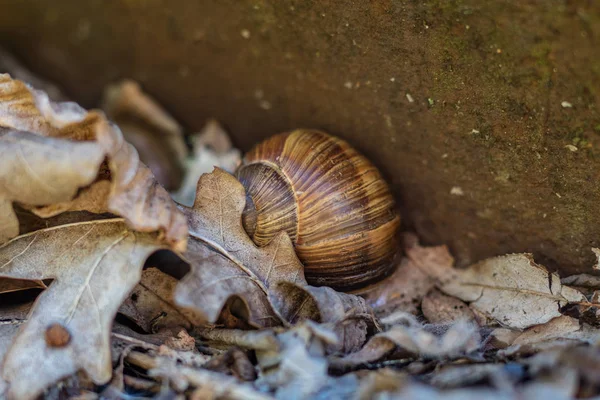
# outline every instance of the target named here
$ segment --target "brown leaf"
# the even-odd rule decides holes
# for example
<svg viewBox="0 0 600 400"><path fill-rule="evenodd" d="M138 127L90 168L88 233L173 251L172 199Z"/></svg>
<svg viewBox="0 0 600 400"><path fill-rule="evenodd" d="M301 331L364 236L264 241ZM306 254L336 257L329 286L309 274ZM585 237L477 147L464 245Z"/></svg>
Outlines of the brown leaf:
<svg viewBox="0 0 600 400"><path fill-rule="evenodd" d="M375 312L379 317L383 317L397 311L403 311L411 313L415 315L419 313L419 307L424 296L434 287L436 282L434 278L417 266L413 260L406 258L402 258L394 273L388 278L379 283L361 291L361 297L365 298L368 304L372 306ZM426 249L435 252L439 251L448 252L444 246L437 248L428 248Z"/></svg>
<svg viewBox="0 0 600 400"><path fill-rule="evenodd" d="M566 316L559 316L546 323L531 327L524 331L513 340L511 346L502 351L502 354L509 355L515 354L525 350L529 353L534 352L536 347L542 344L553 343L564 343L570 346L574 342L594 344L600 339L600 331L580 322L573 318Z"/></svg>
<svg viewBox="0 0 600 400"><path fill-rule="evenodd" d="M180 282L176 289L175 300L179 306L193 309L200 313L207 321L216 322L224 307L230 298L235 297L239 298L238 304L243 304L243 309L234 311L234 314L242 317L247 316L248 322L257 327L267 327L280 325L279 319L274 312L269 302L263 285L258 282L256 278L250 275L229 259L214 251L210 250L207 246L196 240L190 240L185 257L191 266L191 271Z"/></svg>
<svg viewBox="0 0 600 400"><path fill-rule="evenodd" d="M19 234L19 224L12 207L12 201L32 205L42 205L70 201L81 187L87 186L95 180L100 166L104 158L104 153L101 146L94 142L76 142L48 137L43 137L26 132L2 129L2 108L4 103L0 101L0 239L0 244ZM2 75L0 75L0 97L2 94Z"/></svg>
<svg viewBox="0 0 600 400"><path fill-rule="evenodd" d="M191 312L181 308L176 305L173 297L178 280L162 272L156 268L149 268L142 271L141 280L132 291L119 309L119 313L123 314L132 320L141 328L148 333L160 331L167 328L171 328L184 327L189 329L196 325L200 324L202 321Z"/></svg>
<svg viewBox="0 0 600 400"><path fill-rule="evenodd" d="M35 74L27 68L9 52L1 47L0 49L0 71L10 74L14 78L28 83L36 89L45 91L52 101L66 101L67 97L62 92L60 88L53 83L46 80Z"/></svg>
<svg viewBox="0 0 600 400"><path fill-rule="evenodd" d="M130 80L125 80L105 88L102 107L110 118L118 124L126 140L138 150L141 159L151 170L161 184L169 190L179 187L183 172L183 162L188 153L180 125L152 98L142 91L138 83Z"/></svg>
<svg viewBox="0 0 600 400"><path fill-rule="evenodd" d="M141 163L134 148L125 141L117 127L109 123L100 111L86 111L74 103L52 103L45 93L34 90L22 82L12 79L6 74L0 74L0 126L9 129L0 137L17 145L16 156L22 155L21 146L36 146L29 157L14 165L29 170L16 177L5 177L19 171L2 170L2 180L10 179L24 184L15 187L8 193L0 193L0 215L4 238L16 235L14 214L10 208L10 200L32 206L50 206L55 208L33 209L46 216L69 210L109 211L121 216L136 230L147 232L160 231L168 242L180 249L185 248L187 229L184 218L178 211L166 191L157 184L147 167ZM52 168L47 168L39 156L52 159ZM98 168L104 159L107 159L108 170ZM39 186L46 182L45 190L39 192L33 184ZM11 153L1 148L3 156ZM63 168L57 173L55 168Z"/></svg>
<svg viewBox="0 0 600 400"><path fill-rule="evenodd" d="M303 267L296 255L289 237L283 231L266 246L259 248L251 240L242 227L241 217L245 204L245 195L243 187L233 176L217 168L213 173L203 175L199 180L196 200L193 208L181 207L188 218L191 241L185 257L191 264L192 272L182 280L177 290L175 297L178 304L187 307L193 307L206 315L210 322L214 322L227 299L234 296L242 298L246 303L252 305L248 309L251 314L250 321L258 326L272 326L280 323L268 304L268 292L278 282L286 281L306 285L303 272ZM220 254L213 254L202 245L215 249Z"/></svg>
<svg viewBox="0 0 600 400"><path fill-rule="evenodd" d="M8 394L9 398L28 399L34 398L52 383L81 369L85 371L96 384L106 383L111 375L110 338L110 326L120 304L139 279L144 260L161 246L155 236L134 232L128 229L121 218L72 224L44 229L14 238L0 247L0 276L21 279L54 279L53 284L39 296L27 322L23 324L6 355L3 361L2 378L10 384ZM47 332L51 326L54 332Z"/></svg>
<svg viewBox="0 0 600 400"><path fill-rule="evenodd" d="M454 358L463 356L478 350L480 343L480 338L478 327L472 323L461 321L449 326L440 326L437 332L432 332L421 325L413 315L403 312L398 312L381 321L390 327L383 332L377 334L370 339L361 350L341 358L332 359L333 364L339 368L354 366L376 361L388 354L397 346L410 353L430 358Z"/></svg>
<svg viewBox="0 0 600 400"><path fill-rule="evenodd" d="M32 289L45 289L46 285L42 281L38 280L28 280L14 279L0 278L0 294L4 293L8 293L18 291Z"/></svg>
<svg viewBox="0 0 600 400"><path fill-rule="evenodd" d="M364 299L354 295L338 292L328 287L320 287L304 286L287 282L279 282L270 290L269 299L278 314L285 321L293 325L306 320L310 320L325 324L330 327L338 339L337 342L328 346L328 353L339 353L344 354L359 350L366 340L368 328L375 325L374 318Z"/></svg>
<svg viewBox="0 0 600 400"><path fill-rule="evenodd" d="M583 294L567 286L562 285L558 276L550 273L542 266L535 263L529 254L512 254L488 259L474 265L463 271L457 272L454 279L441 286L441 290L450 295L470 303L472 308L508 327L522 329L549 321L554 318L561 315L558 309L570 302L578 302L586 300Z"/></svg>
<svg viewBox="0 0 600 400"><path fill-rule="evenodd" d="M454 297L448 296L437 290L433 290L426 295L422 302L422 311L424 316L430 323L439 324L446 324L463 320L477 323L474 314L468 306L463 302Z"/></svg>

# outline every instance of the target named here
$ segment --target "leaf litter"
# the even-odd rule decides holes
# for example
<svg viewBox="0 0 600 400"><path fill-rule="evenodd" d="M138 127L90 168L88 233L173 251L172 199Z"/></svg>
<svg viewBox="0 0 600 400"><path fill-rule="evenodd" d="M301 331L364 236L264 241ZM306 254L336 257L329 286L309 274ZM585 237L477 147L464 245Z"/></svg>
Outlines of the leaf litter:
<svg viewBox="0 0 600 400"><path fill-rule="evenodd" d="M126 142L118 126L110 122L100 110L86 111L73 103L54 103L43 93L5 75L0 75L0 321L1 396L9 399L60 398L158 398L309 399L313 398L388 399L553 398L593 397L600 393L597 307L600 282L593 274L560 279L526 254L512 254L484 260L464 269L457 269L446 246L422 247L414 234L405 234L396 272L385 281L356 295L307 285L290 240L283 232L265 247L257 247L243 230L240 217L246 201L243 188L230 174L240 157L223 131L212 121L196 141L197 149L188 155L181 126L134 82L128 81L109 88L103 105L108 114L131 140L154 171L176 171L183 157L188 157L187 177L176 177L167 184L176 198L188 198L177 207L140 159L135 148ZM151 144L159 134L178 157L171 165L161 165L158 147ZM6 68L19 69L13 59Z"/></svg>

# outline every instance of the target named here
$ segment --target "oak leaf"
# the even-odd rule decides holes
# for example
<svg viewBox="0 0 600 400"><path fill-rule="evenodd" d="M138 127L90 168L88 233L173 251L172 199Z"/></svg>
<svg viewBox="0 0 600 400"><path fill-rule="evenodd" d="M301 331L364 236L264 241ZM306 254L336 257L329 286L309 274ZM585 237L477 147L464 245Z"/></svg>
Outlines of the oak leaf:
<svg viewBox="0 0 600 400"><path fill-rule="evenodd" d="M293 324L306 319L338 324L337 332L343 337L342 348L346 351L361 345L365 338L368 325L372 319L370 310L363 299L353 295L339 293L329 288L319 288L308 286L304 278L303 267L297 257L291 241L285 232L280 232L267 246L257 247L242 227L241 218L246 199L243 187L232 175L216 167L212 173L203 175L199 181L194 207L181 207L188 219L190 238L188 249L184 256L191 265L191 271L181 282L176 291L175 298L179 305L194 308L204 313L210 322L215 322L225 304L232 298L240 299L245 305L242 314L246 313L251 324L261 327L277 326L283 322ZM359 319L358 328L355 333L350 326L343 323L349 319Z"/></svg>
<svg viewBox="0 0 600 400"><path fill-rule="evenodd" d="M140 278L141 270L146 259L151 253L163 247L155 234L139 233L130 230L121 218L115 218L56 226L18 236L0 246L0 277L23 279L54 279L53 283L38 298L26 322L22 325L5 356L2 365L2 379L8 383L8 398L33 399L52 383L83 369L96 384L107 383L111 375L110 328L118 307Z"/></svg>
<svg viewBox="0 0 600 400"><path fill-rule="evenodd" d="M35 212L46 217L73 210L85 210L99 213L108 211L123 217L132 228L146 232L160 231L168 243L180 249L185 249L187 228L184 219L164 189L158 185L148 168L140 161L135 148L125 141L118 127L110 123L101 111L87 111L72 102L55 103L50 101L47 95L5 74L0 74L0 136L3 140L0 150L3 159L14 151L20 162L14 163L14 171L10 168L0 169L0 243L17 234L17 220L11 205L13 201L28 206Z"/></svg>
<svg viewBox="0 0 600 400"><path fill-rule="evenodd" d="M210 322L214 322L226 301L233 296L239 297L248 305L247 310L250 314L249 321L257 326L272 326L281 324L268 302L268 294L271 287L278 282L286 281L306 285L303 272L303 267L296 255L290 239L283 231L266 246L260 248L255 245L242 227L241 217L245 204L245 194L243 186L231 175L220 169L216 168L213 173L204 175L199 179L196 199L193 208L180 206L188 220L190 236L188 250L184 255L185 259L191 263L192 271L181 282L176 291L175 298L179 305L190 307L195 307L204 313ZM216 253L205 247L216 249Z"/></svg>

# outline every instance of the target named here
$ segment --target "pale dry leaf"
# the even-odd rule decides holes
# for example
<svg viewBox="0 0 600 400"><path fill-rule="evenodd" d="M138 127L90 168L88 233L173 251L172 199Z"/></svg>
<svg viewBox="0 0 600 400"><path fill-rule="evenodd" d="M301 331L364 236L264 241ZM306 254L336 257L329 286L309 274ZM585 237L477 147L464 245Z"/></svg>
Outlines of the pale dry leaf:
<svg viewBox="0 0 600 400"><path fill-rule="evenodd" d="M51 206L56 203L64 203L54 209L33 208L47 217L67 210L79 210L108 211L121 216L136 230L147 232L160 231L168 242L180 249L185 249L187 234L185 218L181 215L165 190L157 184L148 168L139 161L138 155L134 148L124 140L118 128L108 122L100 111L86 111L74 103L52 103L45 93L33 89L21 81L11 79L8 74L0 74L0 126L12 131L20 147L25 139L31 140L31 134L39 135L38 139L51 138L63 141L53 143L63 152L70 152L64 159L64 170L59 177L46 182L53 172L33 170L23 178L26 184L16 190L11 199L26 205L40 205ZM38 183L42 177L47 188L31 201L18 198L24 194L35 193L31 186ZM5 200L0 200L0 208L3 228L5 222L14 224L15 215L10 213ZM83 173L77 163L70 163L71 157L88 158L77 161L95 164L95 170L89 167ZM67 147L76 145L89 147L84 151ZM108 169L100 168L103 159L107 160ZM77 174L83 174L83 178L76 178ZM14 229L7 232L14 236ZM101 184L101 190L93 187ZM85 193L93 190L93 196ZM74 184L69 174L74 175ZM56 194L56 198L46 194ZM26 164L35 165L27 160ZM102 210L105 204L108 210ZM1 192L2 198L7 197Z"/></svg>
<svg viewBox="0 0 600 400"><path fill-rule="evenodd" d="M572 275L561 279L561 283L565 285L580 287L593 288L600 288L600 276L591 275L587 274L578 274L576 275Z"/></svg>
<svg viewBox="0 0 600 400"><path fill-rule="evenodd" d="M476 319L472 310L462 301L454 297L448 296L435 289L431 291L423 298L421 307L424 316L430 323L437 324L446 324L462 320L464 320L476 323Z"/></svg>
<svg viewBox="0 0 600 400"><path fill-rule="evenodd" d="M0 244L19 234L19 223L11 202L17 202L30 205L42 205L70 201L77 193L79 189L90 184L95 180L100 166L104 159L104 152L99 144L94 142L76 142L48 137L42 137L31 133L2 129L2 102L0 101L0 237ZM0 74L0 96L2 93L2 78Z"/></svg>
<svg viewBox="0 0 600 400"><path fill-rule="evenodd" d="M180 186L183 170L183 163L188 153L181 126L153 99L142 91L138 83L131 80L126 80L109 86L105 89L101 107L107 114L109 118L118 124L126 140L138 150L141 159L151 170L161 184L170 191Z"/></svg>
<svg viewBox="0 0 600 400"><path fill-rule="evenodd" d="M384 331L373 336L360 351L338 358L333 358L332 363L340 368L356 366L376 361L388 354L397 347L415 355L434 359L455 358L470 354L478 350L480 346L481 339L477 325L466 321L459 321L451 325L429 326L428 329L419 323L414 316L408 313L398 312L393 318L395 323Z"/></svg>
<svg viewBox="0 0 600 400"><path fill-rule="evenodd" d="M193 136L194 142L194 147L192 156L187 159L186 166L186 173L182 184L180 188L177 192L172 193L173 198L177 201L187 206L192 206L194 202L196 195L197 182L202 175L210 172L216 167L220 168L228 172L233 173L241 161L241 154L239 150L232 147L229 137L222 127L214 120L210 120L200 132Z"/></svg>
<svg viewBox="0 0 600 400"><path fill-rule="evenodd" d="M279 399L307 399L313 396L332 380L328 375L328 363L325 357L325 348L327 344L327 339L332 335L326 335L324 340L323 333L316 324L309 322L299 324L291 329L277 335L278 347L264 351L256 351L257 360L262 372L257 383L257 387L265 387L275 391L275 397Z"/></svg>
<svg viewBox="0 0 600 400"><path fill-rule="evenodd" d="M16 79L26 82L38 90L42 90L48 94L49 98L53 101L64 101L68 100L66 95L63 94L60 88L53 83L35 74L27 68L14 56L4 48L0 48L0 73L7 73Z"/></svg>
<svg viewBox="0 0 600 400"><path fill-rule="evenodd" d="M524 331L519 335L515 337L510 346L504 350L502 354L510 355L518 353L526 346L534 346L539 344L551 342L558 343L564 343L571 346L574 342L592 344L597 343L600 339L600 331L580 322L574 318L566 316L559 316L544 324L531 327Z"/></svg>
<svg viewBox="0 0 600 400"><path fill-rule="evenodd" d="M441 290L450 295L470 303L471 307L507 327L521 329L547 322L561 315L559 309L570 302L581 302L586 300L583 294L572 288L562 285L558 275L550 273L542 266L535 263L529 254L511 254L485 260L461 271L454 271L455 279L448 281L441 286Z"/></svg>
<svg viewBox="0 0 600 400"><path fill-rule="evenodd" d="M310 320L325 324L333 330L338 339L335 343L328 345L328 353L340 353L344 354L359 350L366 340L368 328L374 326L375 322L370 309L363 298L350 294L340 293L328 287L320 287L304 286L288 282L279 282L270 289L269 300L280 317L288 323L293 325L303 321Z"/></svg>
<svg viewBox="0 0 600 400"><path fill-rule="evenodd" d="M83 369L96 384L106 383L111 377L110 337L110 326L120 304L139 279L142 267L147 257L162 246L154 235L132 232L121 218L72 224L44 229L14 238L0 247L0 276L21 279L54 279L53 284L39 296L27 322L22 327L3 360L2 376L9 384L8 397L18 399L31 399L36 397L47 387L62 378Z"/></svg>
<svg viewBox="0 0 600 400"><path fill-rule="evenodd" d="M156 332L168 328L184 327L189 329L202 323L202 319L197 317L194 313L177 306L174 300L174 293L178 280L164 273L158 269L153 267L145 269L142 273L141 279L123 303L119 309L119 313L128 317L146 332Z"/></svg>
<svg viewBox="0 0 600 400"><path fill-rule="evenodd" d="M185 256L191 267L191 271L180 282L175 291L175 301L179 306L194 310L210 322L216 322L224 307L232 296L238 297L243 305L243 310L237 310L236 315L247 315L247 319L250 324L260 327L280 326L281 322L271 307L264 289L256 281L236 264L227 258L209 248L199 241L190 240Z"/></svg>
<svg viewBox="0 0 600 400"><path fill-rule="evenodd" d="M208 316L211 323L228 298L238 297L250 304L249 311L255 313L250 320L258 326L272 326L278 322L268 304L268 292L276 283L284 281L306 285L302 265L298 259L290 239L283 231L267 245L259 248L252 241L242 227L241 217L245 204L245 194L243 186L231 175L217 167L212 173L203 175L199 180L196 200L193 208L181 207L188 220L190 231L190 250L183 255L191 263L192 271L178 286L175 298L178 304L187 307L192 307ZM204 250L202 243L217 251L220 255L214 255Z"/></svg>
<svg viewBox="0 0 600 400"><path fill-rule="evenodd" d="M155 356L133 351L127 357L127 361L149 371L150 376L157 377L169 382L176 390L183 391L191 387L206 389L201 398L221 398L245 400L268 400L273 398L268 395L260 392L253 388L250 384L243 382L239 382L236 378L220 374L209 370L193 368L177 365L175 360L161 356Z"/></svg>
<svg viewBox="0 0 600 400"><path fill-rule="evenodd" d="M415 315L419 313L419 307L424 296L434 287L436 282L434 278L421 269L411 260L403 257L392 275L388 278L377 284L371 286L361 291L361 297L365 298L368 304L373 308L377 316L382 317L396 311L402 311L409 312ZM436 248L427 248L436 251Z"/></svg>

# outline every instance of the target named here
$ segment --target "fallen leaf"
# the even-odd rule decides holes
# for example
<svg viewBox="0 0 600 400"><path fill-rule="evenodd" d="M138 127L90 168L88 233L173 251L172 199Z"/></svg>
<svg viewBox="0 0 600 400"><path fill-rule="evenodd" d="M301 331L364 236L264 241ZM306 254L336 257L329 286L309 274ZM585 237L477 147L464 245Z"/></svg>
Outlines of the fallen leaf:
<svg viewBox="0 0 600 400"><path fill-rule="evenodd" d="M202 320L189 311L177 306L173 297L178 280L162 272L158 268L146 268L142 273L140 281L131 292L119 309L119 313L126 316L133 321L141 328L148 333L160 331L167 328L183 327L190 329L194 326L200 324Z"/></svg>
<svg viewBox="0 0 600 400"><path fill-rule="evenodd" d="M458 277L451 282L444 284L441 288L445 293L471 303L471 307L492 318L508 327L522 329L535 325L541 324L561 315L559 309L568 303L586 301L583 294L567 286L563 286L558 275L550 273L542 266L535 263L530 255L524 254L511 254L485 260L457 273Z"/></svg>
<svg viewBox="0 0 600 400"><path fill-rule="evenodd" d="M19 234L19 222L12 208L12 201L30 205L42 205L70 201L77 193L79 189L90 184L95 180L100 166L104 158L104 153L99 143L89 142L76 142L48 137L43 137L26 132L2 129L2 101L0 104L0 244ZM0 75L0 97L3 91L2 75Z"/></svg>
<svg viewBox="0 0 600 400"><path fill-rule="evenodd" d="M28 83L36 89L45 91L52 101L64 101L68 100L66 96L62 92L60 88L53 83L46 80L35 74L23 65L19 60L6 50L0 47L0 71L10 74L14 78Z"/></svg>
<svg viewBox="0 0 600 400"><path fill-rule="evenodd" d="M296 255L289 237L283 231L266 246L258 248L248 236L242 227L241 216L245 203L245 195L243 187L233 176L217 168L213 173L203 175L199 180L196 200L193 208L181 207L187 217L190 230L189 250L184 254L185 259L190 262L192 271L180 282L174 297L180 306L194 308L204 314L210 322L214 322L228 299L235 296L240 298L247 304L251 322L257 326L266 327L280 324L268 301L268 294L271 287L279 282L286 281L305 285L303 267ZM217 252L206 248L207 245Z"/></svg>
<svg viewBox="0 0 600 400"><path fill-rule="evenodd" d="M436 280L420 268L411 260L407 258L402 258L394 273L383 281L361 290L360 294L374 310L379 317L383 317L397 311L403 311L411 313L415 315L419 313L419 307L424 296L436 285ZM440 248L426 248L434 252L440 251ZM442 248L441 251L447 252L446 248Z"/></svg>
<svg viewBox="0 0 600 400"><path fill-rule="evenodd" d="M437 324L446 324L462 320L468 321L476 323L476 319L474 314L468 306L463 302L454 297L448 296L437 290L433 290L424 297L422 304L422 311L424 316L430 323Z"/></svg>
<svg viewBox="0 0 600 400"><path fill-rule="evenodd" d="M288 323L294 325L300 322L308 320L323 324L331 329L339 340L328 345L327 352L344 354L356 351L361 348L366 340L368 328L373 327L375 323L374 318L364 299L354 295L338 292L328 287L320 287L304 286L287 282L279 282L270 291L269 300L280 317Z"/></svg>
<svg viewBox="0 0 600 400"><path fill-rule="evenodd" d="M265 386L275 392L275 397L279 399L304 399L311 398L333 379L327 374L328 363L325 357L325 349L329 339L336 338L330 334L323 336L320 328L315 324L308 322L296 326L287 331L277 335L278 347L264 351L256 351L257 360L262 372L256 386Z"/></svg>
<svg viewBox="0 0 600 400"><path fill-rule="evenodd" d="M168 190L176 189L180 185L183 173L183 163L188 153L181 126L153 99L142 91L138 83L131 80L125 80L109 86L105 89L102 102L102 108L107 114L109 118L118 124L126 140L138 150L141 159L150 169L159 182Z"/></svg>
<svg viewBox="0 0 600 400"><path fill-rule="evenodd" d="M12 279L0 278L0 294L4 293L8 293L16 291L26 290L31 289L45 289L46 285L42 281L38 280L30 280Z"/></svg>
<svg viewBox="0 0 600 400"><path fill-rule="evenodd" d="M215 120L210 120L200 132L192 137L194 141L193 155L186 160L186 171L184 179L180 189L176 192L172 193L173 198L180 203L187 206L192 206L195 200L197 184L200 177L205 173L209 173L216 167L220 168L228 172L233 173L241 161L241 154L239 150L231 147L231 142L227 134L219 124Z"/></svg>
<svg viewBox="0 0 600 400"><path fill-rule="evenodd" d="M111 377L110 336L110 326L120 304L139 279L143 263L151 253L162 247L154 235L139 233L129 230L122 219L114 219L72 224L45 229L19 236L0 246L0 276L21 279L54 279L53 283L38 298L27 322L22 325L3 361L2 378L9 383L8 398L29 399L37 397L44 389L53 383L82 369L98 384L106 383Z"/></svg>
<svg viewBox="0 0 600 400"><path fill-rule="evenodd" d="M175 361L166 357L154 356L137 352L132 352L127 356L127 361L149 371L149 375L163 379L169 382L179 390L183 391L191 387L199 388L204 390L203 397L197 398L224 398L244 400L267 400L272 399L269 395L261 393L245 382L239 382L236 378L223 375L212 371L187 367L178 366Z"/></svg>
<svg viewBox="0 0 600 400"><path fill-rule="evenodd" d="M379 360L394 350L397 346L409 353L428 358L456 358L472 353L479 349L481 339L478 328L475 324L464 321L460 321L454 324L437 326L437 332L426 329L415 318L411 313L398 312L381 321L390 327L386 330L373 336L359 351L340 358L332 358L332 364L341 369L366 364Z"/></svg>
<svg viewBox="0 0 600 400"><path fill-rule="evenodd" d="M86 111L74 103L52 103L45 93L33 89L21 81L11 79L8 74L0 74L0 128L6 128L0 137L7 147L0 147L2 162L7 157L20 157L19 162L9 162L10 168L1 168L0 180L13 183L0 194L0 225L2 229L2 241L17 234L17 220L9 202L15 201L27 206L46 206L50 208L33 207L32 210L46 217L70 210L108 211L123 217L132 228L146 232L160 231L167 242L179 249L185 249L187 229L184 217L179 212L166 191L158 185L147 167L141 163L134 148L124 140L118 128L108 122L100 111ZM53 168L47 168L44 160L50 160Z"/></svg>
<svg viewBox="0 0 600 400"><path fill-rule="evenodd" d="M600 339L600 331L594 329L588 325L582 324L576 319L566 316L559 316L544 324L531 327L524 331L514 339L509 347L503 350L501 354L506 355L510 355L518 353L522 351L524 347L530 346L527 350L531 353L531 345L533 348L541 344L550 342L565 343L586 343L590 344L597 343Z"/></svg>
<svg viewBox="0 0 600 400"><path fill-rule="evenodd" d="M421 269L436 280L438 288L445 293L468 303L473 310L485 317L493 319L506 327L522 329L535 325L541 324L561 315L559 309L569 303L586 302L585 296L580 292L570 287L562 285L559 276L549 272L542 266L534 262L530 254L511 254L487 259L462 270L454 269L451 262L435 255L414 242L405 249L408 257Z"/></svg>

